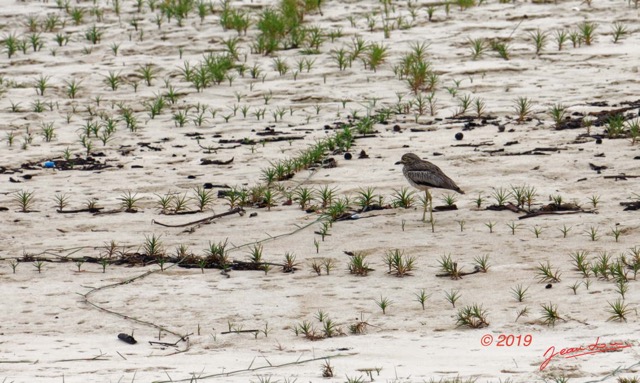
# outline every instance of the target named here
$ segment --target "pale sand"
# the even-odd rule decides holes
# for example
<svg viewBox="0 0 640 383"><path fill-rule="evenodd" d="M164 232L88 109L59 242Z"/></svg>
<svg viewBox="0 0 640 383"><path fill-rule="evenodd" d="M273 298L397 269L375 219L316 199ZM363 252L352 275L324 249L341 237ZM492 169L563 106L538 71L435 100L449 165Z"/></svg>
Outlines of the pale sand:
<svg viewBox="0 0 640 383"><path fill-rule="evenodd" d="M556 131L546 111L555 103L567 104L571 113L607 110L586 105L597 101L613 105L638 99L639 11L621 0L587 5L575 0L556 4L484 4L463 12L453 5L449 16L438 6L433 23L427 20L426 3L421 3L413 28L392 31L389 40L382 35L379 2L326 2L323 15L308 15L306 23L330 29L342 28L344 37L323 43L320 55L303 56L296 50L278 52L295 71L297 58L316 59L311 72L281 76L272 69L272 58L249 53L256 27L239 44L249 67L258 62L266 75L265 82L242 78L197 92L178 75L185 59L196 65L205 50L222 51L222 39L237 36L221 30L216 13L200 23L194 10L182 28L166 21L159 32L146 5L139 23L145 34L141 43L129 22L135 13L132 1L123 3L121 21L114 15L111 3L98 2L106 10L102 42L92 47L83 34L96 20L89 13L78 27L68 17L63 33L71 33L68 45L58 48L53 33L43 33L43 50L0 57L4 93L0 99L0 166L12 168L61 156L65 148L84 156L78 137L89 106L102 96L99 110L115 116L113 105L123 101L134 109L142 127L130 134L122 124L106 147L94 138L95 148L112 167L101 171L60 171L40 168L2 176L0 205L10 209L0 212L2 310L0 314L0 380L11 382L53 382L182 381L245 369L219 380L232 382L261 381L343 381L367 374L359 370L381 368L376 381L417 382L457 377L487 381L533 382L565 375L572 382L617 382L610 374L618 367L622 376L638 374L638 316L631 311L626 322L607 321L609 304L620 297L613 282L592 278L589 291L582 284L575 295L569 287L584 280L571 264L571 252L587 250L591 259L606 251L614 257L639 244L639 212L623 212L619 202L632 200L639 189L637 177L617 182L603 175L638 175L638 148L627 139L573 142L585 129ZM181 216L159 215L156 195L187 192L204 183L255 186L269 162L291 157L328 133L322 128L356 111L363 116L376 97L376 107L394 107L398 92L411 99L407 86L391 70L413 42L429 42L429 59L440 77L438 118L451 117L458 105L445 88L460 80L459 94L482 98L505 132L490 124L464 133L462 142L453 140L463 123L423 116L415 125L413 114L393 116L388 125L375 124L376 138L357 139L353 153L365 150L371 158L347 161L337 154L338 168L299 172L285 187L329 185L354 199L359 188L373 187L390 202L395 191L407 185L397 161L409 150L435 163L464 190L456 211L436 213L435 233L420 220L422 207L361 212L360 219L334 223L316 255L317 216L280 203L270 210L247 207L247 215L223 217L188 234L181 228L163 228L151 222L184 223L228 210L227 203L218 198L205 213ZM135 250L152 234L160 237L168 253L183 243L200 256L210 243L229 239L232 259L247 260L250 244L263 240L265 260L280 264L286 251L295 253L300 264L297 273L233 271L228 279L215 269L199 269L109 266L103 275L100 265L85 263L79 273L73 263L45 263L41 275L30 262L21 263L13 275L9 262L26 254L48 256L99 257L104 244L114 240ZM474 201L481 192L490 205L492 188L527 184L538 190L534 208L548 203L548 195L559 195L590 210L589 197L599 195L598 214L543 216L520 221L514 212L477 209ZM198 102L220 110L201 127L176 128L168 109L150 121L142 103L165 91L164 77L182 94L172 111ZM355 35L390 46L388 61L374 73L357 60L349 70L339 71L329 52L349 44ZM594 45L556 51L551 33L543 55L535 57L528 31L572 30L585 19L599 24ZM305 140L241 147L205 154L186 133L201 132L203 146L220 146L218 139L253 137L268 125L305 136ZM10 33L27 37L26 18L60 13L53 3L26 3L3 0L0 9L3 39ZM74 210L94 198L107 210L118 209L121 195L128 189L141 198L139 214L56 214L52 196L67 192ZM542 373L539 368L549 347L586 347L599 337L599 343L629 342L632 346L619 351L567 359L556 356ZM315 341L294 336L293 327L308 319L319 329L317 310L325 311L347 335ZM513 33L511 61L503 61L493 51L472 62L466 37L506 38ZM136 94L128 83L113 93L103 81L111 70L133 80L136 68L151 62L160 69L150 88L141 82ZM438 259L448 254L469 272L476 256L489 255L490 271L454 280L439 277ZM387 275L384 253L395 248L417 258L414 274L403 279ZM476 330L456 327L457 308L479 303L487 310L488 328ZM484 347L479 343L483 334L533 335L530 347ZM349 275L345 251L365 251L373 271L365 278ZM514 123L513 100L524 95L534 101L534 119L521 125ZM547 261L563 274L551 290L537 281L535 268ZM105 313L85 303L80 294L142 275L148 271L158 271L124 285L97 291L88 297L92 303L128 318ZM21 214L12 196L19 191L35 191L34 212ZM330 275L316 276L309 264L315 257L335 258L337 266ZM546 156L503 156L486 152L503 148L508 154L542 147L560 148ZM542 323L542 304L554 303L563 319L551 328ZM610 29L614 20L626 24L631 34L613 45ZM159 339L156 325L168 329L161 341L172 343L189 333L189 344L180 341L176 348L148 344ZM79 97L73 102L65 96L65 80L82 80ZM58 102L59 109L38 114L30 111L35 100ZM42 123L54 122L57 138L48 144L39 135ZM52 77L43 97L37 96L32 84L40 74ZM251 106L250 115L224 121L234 104ZM637 282L631 280L625 302L634 310L639 297ZM509 291L518 284L530 287L524 303L516 302ZM362 317L369 325L365 335L348 334L348 327ZM331 379L320 376L323 357L330 357L336 375ZM222 334L231 325L235 328L269 330L268 334ZM296 110L275 124L270 112L291 106ZM462 294L454 310L445 299L444 292L456 289ZM382 296L394 301L384 316L374 301ZM414 296L421 288L431 295L423 311ZM139 343L132 346L116 339L119 332L132 333ZM369 33L365 15L376 10L377 29ZM201 158L230 160L231 165L199 165ZM406 4L397 3L394 15L410 19ZM35 135L32 144L22 150L26 127ZM266 107L266 120L255 121L252 111ZM17 135L13 147L7 145L6 134L14 129ZM609 166L600 175L589 168L589 163ZM79 110L68 125L65 118L74 103ZM261 3L233 1L231 5L257 8ZM599 241L591 241L586 231L597 227ZM163 149L157 152L138 146L141 141ZM522 225L513 236L507 225L514 221ZM623 231L617 243L610 232L615 226ZM435 207L447 192L434 190ZM530 314L515 321L517 312L526 306ZM135 150L128 156L118 153L125 144ZM11 103L18 104L26 112L10 113ZM274 98L265 106L263 96L271 91ZM572 227L566 240L559 229ZM538 240L533 233L534 226L543 229ZM350 26L347 15L355 16L356 28ZM475 148L455 145L493 143ZM118 57L109 47L120 43ZM340 99L350 100L344 110Z"/></svg>

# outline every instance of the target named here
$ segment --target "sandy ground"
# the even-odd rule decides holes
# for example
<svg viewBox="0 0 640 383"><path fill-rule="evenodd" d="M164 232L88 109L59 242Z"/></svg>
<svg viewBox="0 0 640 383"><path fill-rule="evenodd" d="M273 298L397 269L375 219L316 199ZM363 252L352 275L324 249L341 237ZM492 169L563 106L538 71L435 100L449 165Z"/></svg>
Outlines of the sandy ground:
<svg viewBox="0 0 640 383"><path fill-rule="evenodd" d="M0 287L0 380L4 382L118 382L197 381L260 382L429 381L536 382L540 381L611 382L640 375L637 304L640 294L632 270L627 270L626 321L611 320L611 304L622 297L613 278L582 277L570 255L583 250L594 265L603 254L629 259L640 238L638 211L624 211L620 203L639 200L638 178L619 180L605 176L638 176L638 150L629 138L609 139L601 127L556 130L548 112L555 103L567 105L569 113L596 113L625 107L638 100L640 43L637 8L623 1L498 4L495 0L466 10L434 3L434 19L428 20L428 2L413 3L417 14L410 27L383 33L382 3L375 1L323 2L322 14L311 12L304 24L343 32L333 43L328 37L316 55L303 55L299 49L280 51L270 57L250 52L257 33L255 24L239 40L239 51L247 66L261 65L265 78L240 77L198 91L179 74L186 61L196 66L206 52L223 53L223 41L238 35L220 28L220 2L201 22L194 10L180 27L174 19L158 28L147 2L138 14L134 1L122 1L119 17L110 1L70 3L86 12L79 26L54 3L0 1L1 38L14 34L19 40L40 32L43 48L1 56L0 139L0 207ZM363 116L414 98L406 84L393 74L393 66L418 42L430 43L427 56L439 78L436 115L392 114L386 124L376 124L374 136L355 139L351 161L336 153L337 168L303 170L280 184L281 190L335 188L338 198L350 197L353 219L334 222L323 240L318 233L323 225L321 211L307 213L278 193L276 207L245 206L246 215L229 215L187 231L153 223L182 224L229 211L228 201L216 198L204 211L191 215L161 215L157 197L169 194L193 196L193 189L206 183L247 189L264 183L263 170L336 133L326 129L354 114ZM129 252L143 252L145 240L159 237L164 252L172 255L181 244L200 257L211 244L227 240L230 259L246 261L254 244L262 243L265 262L281 265L285 253L294 253L299 264L296 273L233 270L228 277L216 269L183 268L173 264L122 266L64 262L62 258L103 257L110 242ZM435 213L435 225L423 221L420 202L407 209L390 207L398 190L408 186L396 161L410 151L440 166L467 194L457 196L457 210ZM524 212L488 210L496 190L524 186L536 188L533 211L549 203L552 195L581 206L579 214L545 215L519 220ZM105 145L94 136L91 157L110 167L97 170L45 169L45 160L61 160L66 148L77 160L87 157L79 138L90 114L117 119L117 131ZM388 45L388 57L375 73L358 61L341 72L331 54L350 45L355 37ZM485 101L489 122L464 130L467 120L451 119L464 95ZM556 30L574 31L585 20L597 23L594 43L573 48L570 40L558 52L553 37ZM511 60L502 60L493 50L472 61L467 38L509 39ZM312 341L293 331L307 320L321 334L318 312L334 321L344 334ZM455 280L441 275L440 262L447 254L467 273L474 269L474 258L488 256L490 269ZM384 256L395 249L415 259L415 270L403 279L389 274ZM267 127L305 139L250 145L222 144L219 140L254 139ZM477 329L456 326L459 309L481 304L489 326ZM384 198L386 209L357 213L357 192L369 187ZM151 120L145 105L168 90L169 83L181 97ZM366 277L349 274L347 252L365 252L371 270ZM68 210L81 209L93 200L106 214L56 212L55 195L68 195ZM547 262L561 272L560 281L546 289L537 269ZM530 120L517 124L514 102L524 96L534 105ZM407 2L392 2L388 23L412 19ZM120 106L132 108L140 128L131 133L120 118ZM268 2L230 1L231 7L247 10L254 18ZM538 29L549 34L545 49L537 56L529 34ZM542 305L556 305L560 319L552 327L544 323ZM139 67L152 63L157 73L150 87L139 77ZM128 193L139 198L136 214L122 211L121 200ZM334 259L330 275L313 273L311 262ZM614 21L626 26L629 33L614 45L611 32ZM83 35L95 24L103 33L100 43L93 45ZM273 67L274 57L286 59L292 69L282 76ZM15 196L28 192L35 198L25 214ZM198 103L207 107L206 120L198 127L193 121ZM121 87L112 91L105 80L111 73L123 76ZM178 128L172 116L188 107L189 122ZM67 83L75 79L81 85L75 100L67 97ZM46 32L43 25L54 14L66 23ZM313 60L312 69L293 75L299 60ZM132 346L118 339L118 333L132 334L139 343ZM48 143L40 132L51 123L56 136ZM513 288L529 288L522 303L513 298ZM50 86L40 95L33 83L46 77ZM434 190L434 205L442 205L448 191ZM454 290L461 295L454 308L445 296ZM423 310L415 295L423 290L429 296ZM224 165L200 165L204 158L231 162ZM67 44L59 47L54 39L57 33L70 37ZM364 334L350 334L349 326L362 323ZM637 106L625 112L628 121L639 115ZM322 377L325 363L333 367L333 377ZM390 299L385 314L375 302ZM253 113L265 108L265 118L258 120ZM367 16L377 22L372 32L367 25ZM29 32L29 18L36 20L35 32ZM39 273L34 259L45 259ZM104 10L100 21L91 9ZM597 173L589 164L607 167ZM286 109L282 121L273 115ZM357 158L363 149L370 158Z"/></svg>

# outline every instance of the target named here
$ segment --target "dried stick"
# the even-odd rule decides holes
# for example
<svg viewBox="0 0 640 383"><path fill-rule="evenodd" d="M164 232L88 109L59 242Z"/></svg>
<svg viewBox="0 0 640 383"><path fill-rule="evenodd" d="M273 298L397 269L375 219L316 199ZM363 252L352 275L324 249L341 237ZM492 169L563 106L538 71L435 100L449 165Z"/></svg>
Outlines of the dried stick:
<svg viewBox="0 0 640 383"><path fill-rule="evenodd" d="M245 211L242 207L238 207L224 213L218 214L202 219L182 224L173 225L169 224L166 224L152 220L152 224L156 224L165 227L173 227L171 228L183 227L200 224L209 222L217 218L218 218L237 213L243 215Z"/></svg>
<svg viewBox="0 0 640 383"><path fill-rule="evenodd" d="M333 355L302 360L299 359L293 362L290 362L272 366L270 362L268 366L266 366L251 368L244 369L225 372L203 376L198 376L197 380L213 378L220 377L224 377L248 372L252 372L264 369L273 369L293 365L297 365L315 361L326 360L332 358L342 357L356 355L356 353L349 354L337 354ZM157 381L152 382L154 383L162 383L185 382L194 382L193 377L189 378L177 380Z"/></svg>

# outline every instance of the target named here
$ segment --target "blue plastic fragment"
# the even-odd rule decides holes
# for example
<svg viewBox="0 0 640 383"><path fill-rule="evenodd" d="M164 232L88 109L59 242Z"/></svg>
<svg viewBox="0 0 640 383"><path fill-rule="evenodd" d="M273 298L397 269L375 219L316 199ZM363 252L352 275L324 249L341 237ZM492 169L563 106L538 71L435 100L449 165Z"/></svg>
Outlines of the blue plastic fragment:
<svg viewBox="0 0 640 383"><path fill-rule="evenodd" d="M44 167L47 168L54 168L55 166L55 162L51 161L47 161L44 163Z"/></svg>

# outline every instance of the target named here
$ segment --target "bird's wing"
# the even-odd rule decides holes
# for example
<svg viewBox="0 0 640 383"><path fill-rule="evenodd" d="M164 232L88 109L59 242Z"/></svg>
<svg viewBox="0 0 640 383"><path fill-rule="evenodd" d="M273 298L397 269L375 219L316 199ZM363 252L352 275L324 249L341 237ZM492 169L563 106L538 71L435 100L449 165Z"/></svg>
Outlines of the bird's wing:
<svg viewBox="0 0 640 383"><path fill-rule="evenodd" d="M454 191L461 192L460 188L456 185L454 181L444 174L441 170L434 165L430 171L422 170L411 170L407 172L407 178L409 178L416 184L422 186L433 188L438 188L454 190ZM433 168L437 169L435 172Z"/></svg>

